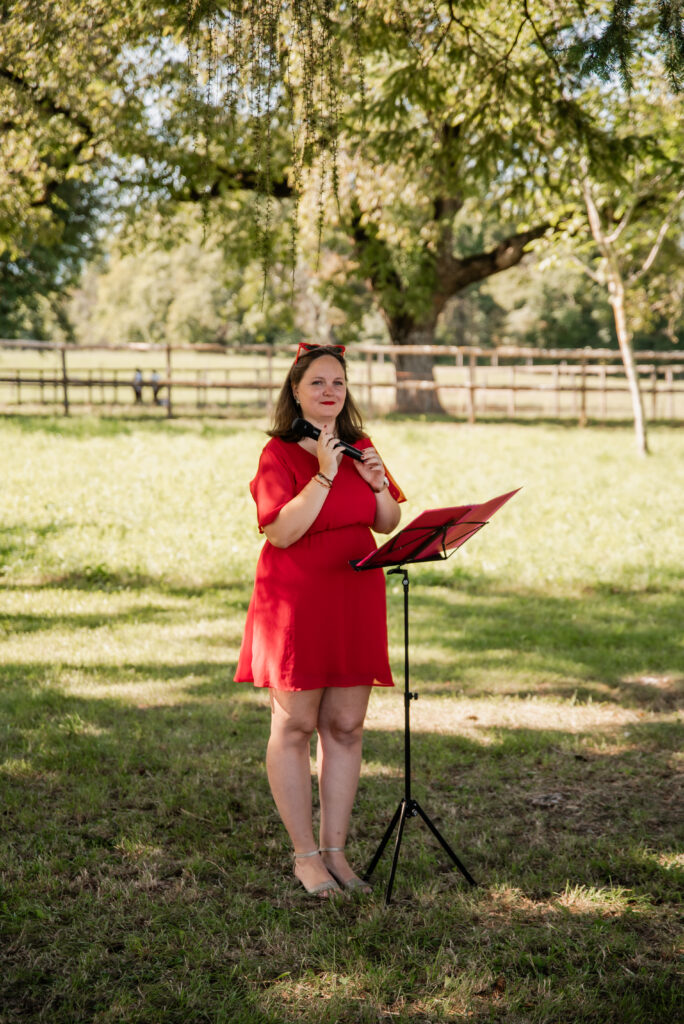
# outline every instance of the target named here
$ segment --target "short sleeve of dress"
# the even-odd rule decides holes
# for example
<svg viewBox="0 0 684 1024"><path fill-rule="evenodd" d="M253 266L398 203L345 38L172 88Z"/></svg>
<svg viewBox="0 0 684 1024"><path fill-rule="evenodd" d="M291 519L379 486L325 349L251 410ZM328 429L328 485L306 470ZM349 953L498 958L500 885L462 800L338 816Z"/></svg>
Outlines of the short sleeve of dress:
<svg viewBox="0 0 684 1024"><path fill-rule="evenodd" d="M250 490L257 506L257 519L260 531L275 520L281 510L295 495L295 478L293 472L279 456L273 445L267 444L261 455L256 475L250 484Z"/></svg>

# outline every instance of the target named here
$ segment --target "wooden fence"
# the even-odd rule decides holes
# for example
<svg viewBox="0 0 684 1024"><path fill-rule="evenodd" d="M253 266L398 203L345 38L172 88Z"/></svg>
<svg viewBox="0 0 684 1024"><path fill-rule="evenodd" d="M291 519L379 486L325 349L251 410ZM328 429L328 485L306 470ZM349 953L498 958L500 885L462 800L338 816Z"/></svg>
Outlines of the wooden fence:
<svg viewBox="0 0 684 1024"><path fill-rule="evenodd" d="M164 415L234 415L241 412L269 413L292 357L293 346L252 346L233 349L208 345L171 347L154 345L72 346L33 341L0 341L0 410L5 412L106 410ZM436 391L446 412L473 422L484 417L573 419L580 423L630 418L631 406L619 352L604 349L554 350L508 347L493 350L462 346L404 346L398 349L387 346L358 344L347 349L350 383L366 413L372 415L394 409L399 390ZM652 420L684 421L684 352L638 352L637 360L648 417ZM392 355L396 353L436 356L435 380L420 380L395 372ZM139 370L143 385L136 395L135 370Z"/></svg>

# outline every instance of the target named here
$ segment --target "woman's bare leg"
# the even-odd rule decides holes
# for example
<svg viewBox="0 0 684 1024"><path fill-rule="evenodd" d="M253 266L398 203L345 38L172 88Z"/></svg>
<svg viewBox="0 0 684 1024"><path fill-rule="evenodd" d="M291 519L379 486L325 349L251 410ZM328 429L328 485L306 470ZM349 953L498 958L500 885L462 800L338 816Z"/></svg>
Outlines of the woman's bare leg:
<svg viewBox="0 0 684 1024"><path fill-rule="evenodd" d="M313 836L310 756L310 739L316 727L323 694L322 690L291 692L271 689L270 694L272 715L270 737L267 749L266 764L271 791L278 811L293 844L295 853L308 853L318 848ZM320 856L296 859L295 875L308 889L323 882L332 880Z"/></svg>
<svg viewBox="0 0 684 1024"><path fill-rule="evenodd" d="M360 774L364 723L371 687L366 685L346 688L329 688L323 693L318 716L318 772L321 815L320 848L339 847L344 848ZM324 854L324 861L341 881L345 882L355 876L342 852Z"/></svg>

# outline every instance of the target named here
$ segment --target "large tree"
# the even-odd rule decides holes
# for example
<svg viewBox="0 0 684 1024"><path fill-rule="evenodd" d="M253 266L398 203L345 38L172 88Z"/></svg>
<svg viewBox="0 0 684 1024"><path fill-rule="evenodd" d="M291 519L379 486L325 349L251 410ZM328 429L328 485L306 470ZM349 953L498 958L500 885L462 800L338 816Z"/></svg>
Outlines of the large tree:
<svg viewBox="0 0 684 1024"><path fill-rule="evenodd" d="M353 103L365 90L366 76L386 65L410 74L412 65L400 56L406 45L423 54L419 72L445 49L462 58L484 57L477 66L499 91L522 52L522 30L553 62L569 55L581 75L618 73L630 85L634 61L646 47L661 52L674 88L684 84L684 0L521 0L502 5L485 0L413 2L406 0L292 0L283 4L270 0L188 0L172 3L154 0L0 0L0 244L20 249L30 231L40 231L49 217L49 196L66 178L89 178L105 167L109 180L136 188L138 197L160 193L192 200L240 187L271 189L285 166L293 167L291 138L307 155L334 147L341 121L358 113ZM245 112L254 131L245 131ZM480 90L483 82L473 79L473 90ZM450 37L461 33L460 48ZM187 85L195 78L194 96Z"/></svg>
<svg viewBox="0 0 684 1024"><path fill-rule="evenodd" d="M612 61L627 75L636 42L670 46L671 74L676 74L681 29L661 13L680 11L680 0L635 4L625 0L471 0L467 5L450 0L295 0L291 3L188 0L187 4L120 0L74 0L70 3L21 0L0 5L0 130L3 134L0 201L0 237L13 259L27 254L35 239L55 227L50 199L69 178L98 183L135 210L151 197L164 212L186 201L234 218L246 206L256 212L256 239L266 264L272 259L281 199L322 225L332 208L355 249L346 271L367 281L394 340L403 345L431 341L443 305L467 285L517 264L530 242L559 223L558 199L568 184L564 157L572 147L600 158L612 141L584 102L584 78L597 70L610 74ZM399 362L399 372L429 384L431 365L406 354ZM435 406L433 391L401 391L404 408Z"/></svg>
<svg viewBox="0 0 684 1024"><path fill-rule="evenodd" d="M609 100L598 110L586 85L588 34L584 37L577 25L592 5L571 2L540 4L477 0L467 5L425 2L368 4L348 56L347 78L354 83L355 60L363 59L363 84L346 98L334 144L320 154L308 176L311 209L319 206L326 189L339 224L354 244L347 272L365 279L384 317L392 342L407 349L396 358L400 410L439 410L437 394L432 385L433 355L416 349L432 345L438 320L448 302L470 285L518 264L532 242L556 229L569 214L571 155L581 151L605 167L621 164L621 152L631 144L607 129ZM560 45L570 37L579 45Z"/></svg>
<svg viewBox="0 0 684 1024"><path fill-rule="evenodd" d="M336 267L334 276L365 280L384 318L392 341L407 350L396 357L400 410L439 410L432 379L433 356L423 350L434 341L437 322L447 303L470 285L517 265L532 242L555 230L572 212L569 206L571 156L582 153L602 167L619 167L632 142L611 132L608 94L601 110L589 101L588 82L599 73L608 78L615 68L629 86L636 41L655 47L665 24L654 5L558 0L553 4L522 0L473 0L468 5L436 0L372 0L342 5L304 0L294 5L262 4L262 30L254 34L254 18L244 26L239 17L221 21L230 4L194 4L194 11L205 16L203 41L219 67L240 68L238 50L252 48L246 95L258 139L256 167L232 176L235 183L262 188L261 238L267 260L274 208L271 196L294 190L311 225L337 223L354 246ZM220 196L222 179L206 161L205 196ZM285 120L296 127L288 168L284 136L278 131ZM212 152L204 128L207 108L199 132L208 158ZM226 156L214 168L224 172ZM670 42L679 38L671 25Z"/></svg>

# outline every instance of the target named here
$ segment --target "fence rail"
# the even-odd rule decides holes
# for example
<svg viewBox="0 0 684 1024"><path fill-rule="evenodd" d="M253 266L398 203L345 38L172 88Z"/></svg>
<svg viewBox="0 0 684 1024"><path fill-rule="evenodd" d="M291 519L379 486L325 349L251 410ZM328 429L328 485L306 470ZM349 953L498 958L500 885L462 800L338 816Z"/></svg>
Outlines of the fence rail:
<svg viewBox="0 0 684 1024"><path fill-rule="evenodd" d="M245 346L232 350L220 346L98 345L74 346L27 340L0 341L0 409L6 413L59 408L65 413L91 408L129 410L152 407L161 415L225 415L242 411L269 412L293 356L294 346ZM448 345L396 347L362 344L347 349L350 383L368 415L395 407L399 391L427 392L436 391L445 410L474 422L480 417L503 416L511 418L530 416L606 420L630 417L628 389L618 351L589 348L576 350L503 347L492 349ZM650 419L684 420L684 352L637 352L638 369ZM392 358L395 353L436 357L434 380L427 380L395 371ZM134 378L136 367L142 370L142 388L136 393Z"/></svg>

